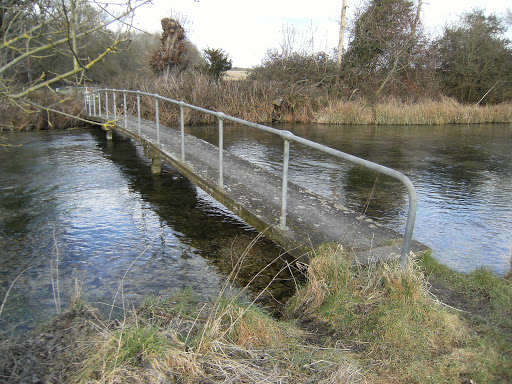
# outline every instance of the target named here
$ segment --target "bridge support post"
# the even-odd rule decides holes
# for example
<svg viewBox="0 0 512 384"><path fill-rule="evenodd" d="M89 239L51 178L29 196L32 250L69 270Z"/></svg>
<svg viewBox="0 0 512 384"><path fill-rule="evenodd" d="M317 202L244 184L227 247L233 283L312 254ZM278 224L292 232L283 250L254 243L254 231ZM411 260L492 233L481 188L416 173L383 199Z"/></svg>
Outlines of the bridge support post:
<svg viewBox="0 0 512 384"><path fill-rule="evenodd" d="M160 158L154 157L152 160L151 168L152 174L160 174L161 172L161 165L162 163Z"/></svg>
<svg viewBox="0 0 512 384"><path fill-rule="evenodd" d="M107 140L111 141L113 138L113 131L110 129L109 128L106 132L106 136Z"/></svg>

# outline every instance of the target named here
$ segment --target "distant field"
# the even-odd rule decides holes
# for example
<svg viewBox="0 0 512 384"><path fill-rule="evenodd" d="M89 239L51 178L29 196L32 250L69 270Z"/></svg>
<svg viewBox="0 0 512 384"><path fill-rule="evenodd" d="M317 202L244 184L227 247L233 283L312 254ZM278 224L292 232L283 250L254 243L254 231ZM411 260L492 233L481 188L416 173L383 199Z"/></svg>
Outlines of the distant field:
<svg viewBox="0 0 512 384"><path fill-rule="evenodd" d="M225 78L225 79L230 80L241 80L246 78L247 76L247 70L241 69L233 69L235 70L231 70L227 71Z"/></svg>

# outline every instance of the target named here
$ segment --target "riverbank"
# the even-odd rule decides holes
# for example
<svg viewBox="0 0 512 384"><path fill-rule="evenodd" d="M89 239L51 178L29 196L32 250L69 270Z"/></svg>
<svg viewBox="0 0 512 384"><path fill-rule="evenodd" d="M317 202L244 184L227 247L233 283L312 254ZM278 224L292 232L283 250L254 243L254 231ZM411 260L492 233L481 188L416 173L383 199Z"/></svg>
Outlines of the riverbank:
<svg viewBox="0 0 512 384"><path fill-rule="evenodd" d="M6 383L37 379L43 382L108 382L157 383L164 382L199 383L251 382L300 383L314 382L323 383L399 383L512 382L512 283L494 276L489 271L481 270L465 275L454 272L436 262L430 255L421 256L404 276L393 262L363 267L352 266L340 248L325 248L318 251L307 268L307 281L286 306L285 316L278 321L253 304L228 294L228 289L213 302L202 302L190 291L183 291L167 298L149 297L139 309L125 308L127 314L122 320L112 321L102 318L96 309L76 298L69 310L33 334L17 339L2 339L0 345L0 374Z"/></svg>
<svg viewBox="0 0 512 384"><path fill-rule="evenodd" d="M505 103L497 105L464 105L446 97L439 100L423 99L407 102L391 98L383 98L377 101L360 98L345 97L312 87L298 87L247 79L215 83L205 76L196 75L162 80L132 79L112 83L112 87L120 89L137 89L171 98L261 124L284 123L307 123L361 125L426 125L461 124L512 123L512 103ZM57 110L69 115L80 116L83 111L83 96L79 93L62 95L44 89L30 96L32 101L44 108L38 108L33 105L22 105L11 103L3 103L0 107L0 131L27 130L65 129L85 123L51 110ZM162 103L159 110L161 122L166 125L179 125L179 109L167 103ZM185 125L216 124L215 118L196 111L186 110L185 117ZM143 97L141 103L141 113L143 118L154 119L155 105L150 100ZM135 110L135 105L131 105L128 99L129 109Z"/></svg>
<svg viewBox="0 0 512 384"><path fill-rule="evenodd" d="M29 97L29 102L33 104L23 102L4 100L0 105L0 132L5 131L25 131L59 129L66 129L79 126L83 126L85 123L70 116L81 116L84 106L82 93L68 94L64 95L45 89L33 93Z"/></svg>

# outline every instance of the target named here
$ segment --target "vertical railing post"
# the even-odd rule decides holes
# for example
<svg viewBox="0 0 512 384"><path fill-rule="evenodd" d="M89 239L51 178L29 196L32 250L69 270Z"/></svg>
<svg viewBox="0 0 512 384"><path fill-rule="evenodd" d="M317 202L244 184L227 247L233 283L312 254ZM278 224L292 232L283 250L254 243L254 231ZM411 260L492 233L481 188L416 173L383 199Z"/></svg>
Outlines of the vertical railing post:
<svg viewBox="0 0 512 384"><path fill-rule="evenodd" d="M94 92L90 95L92 95L93 103L93 115L96 116L96 92Z"/></svg>
<svg viewBox="0 0 512 384"><path fill-rule="evenodd" d="M109 103L108 95L108 91L105 91L105 106L106 112L105 110L106 116L107 120L108 119L109 113L109 107L108 103Z"/></svg>
<svg viewBox="0 0 512 384"><path fill-rule="evenodd" d="M86 113L88 109L87 106L87 92L88 94L87 88L84 93L84 112Z"/></svg>
<svg viewBox="0 0 512 384"><path fill-rule="evenodd" d="M159 102L158 98L155 98L156 104L155 103L156 111L156 126L157 140L157 144L160 145L160 139L159 114Z"/></svg>
<svg viewBox="0 0 512 384"><path fill-rule="evenodd" d="M408 191L409 199L409 208L408 212L404 237L401 254L400 262L402 270L406 272L409 261L409 254L411 245L416 216L417 206L417 200L415 188L407 177L407 182L402 181L406 186Z"/></svg>
<svg viewBox="0 0 512 384"><path fill-rule="evenodd" d="M124 127L127 128L127 110L126 95L126 91L123 91L123 99L124 117Z"/></svg>
<svg viewBox="0 0 512 384"><path fill-rule="evenodd" d="M283 168L282 191L281 213L279 227L280 229L287 230L286 222L287 204L288 175L289 161L290 146L290 142L288 139L284 139L284 147Z"/></svg>
<svg viewBox="0 0 512 384"><path fill-rule="evenodd" d="M101 116L102 114L101 96L101 92L98 91L97 93L98 99L98 115Z"/></svg>
<svg viewBox="0 0 512 384"><path fill-rule="evenodd" d="M181 161L185 163L185 152L184 123L184 111L183 100L180 105L180 122L181 142Z"/></svg>
<svg viewBox="0 0 512 384"><path fill-rule="evenodd" d="M141 118L140 101L140 95L138 91L137 92L137 107L138 125L138 130L139 136L141 133Z"/></svg>
<svg viewBox="0 0 512 384"><path fill-rule="evenodd" d="M218 115L219 119L219 180L218 185L220 188L224 188L223 177L224 172L223 167L223 130L224 126L223 113L219 113Z"/></svg>
<svg viewBox="0 0 512 384"><path fill-rule="evenodd" d="M114 120L117 120L117 115L116 98L116 93L117 92L113 91L113 108L114 116Z"/></svg>
<svg viewBox="0 0 512 384"><path fill-rule="evenodd" d="M88 113L90 116L92 111L91 100L91 93L89 92L87 97L88 109Z"/></svg>

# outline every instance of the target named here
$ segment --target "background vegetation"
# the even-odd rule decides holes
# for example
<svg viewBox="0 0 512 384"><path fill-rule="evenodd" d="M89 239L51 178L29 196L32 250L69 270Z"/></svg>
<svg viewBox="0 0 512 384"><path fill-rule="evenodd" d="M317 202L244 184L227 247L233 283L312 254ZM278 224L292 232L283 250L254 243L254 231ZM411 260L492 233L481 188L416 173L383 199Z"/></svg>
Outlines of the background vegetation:
<svg viewBox="0 0 512 384"><path fill-rule="evenodd" d="M209 48L201 53L188 38L182 15L162 19L162 34L155 35L133 30L116 45L115 55L108 54L95 65L83 69L80 77L71 79L76 84L135 89L156 93L242 118L262 123L279 122L307 122L365 124L426 124L512 122L511 104L512 94L512 43L507 37L507 30L512 24L512 16L487 15L481 8L462 15L451 24L445 26L440 36L431 38L421 22L422 1L396 0L366 0L360 7L350 24L347 48L338 63L337 52L315 52L306 37L301 40L293 27L284 28L278 48L269 50L259 65L247 70L247 78L231 82L224 75L231 66L230 54L219 48ZM49 73L58 76L68 72L73 60L61 60L62 53L70 52L69 45L54 48L51 55L34 55L17 66L9 81L24 89ZM100 55L111 42L112 32L106 26L80 39L80 60ZM93 6L78 7L80 21L84 19L83 30L97 15ZM190 113L186 122L193 124L209 123L204 117ZM36 123L18 125L4 119L1 127L42 127ZM176 110L163 111L168 124L176 123ZM67 85L71 80L67 77L53 83L54 88ZM149 118L154 112L148 102L145 113ZM2 20L5 30L9 12L4 11ZM38 45L35 38L26 43ZM4 61L9 62L8 55L4 55Z"/></svg>

